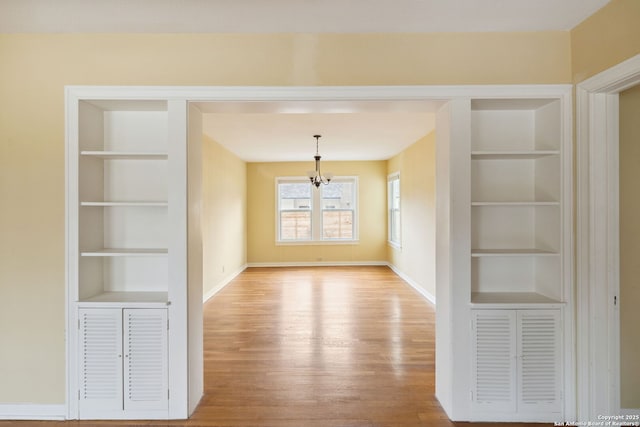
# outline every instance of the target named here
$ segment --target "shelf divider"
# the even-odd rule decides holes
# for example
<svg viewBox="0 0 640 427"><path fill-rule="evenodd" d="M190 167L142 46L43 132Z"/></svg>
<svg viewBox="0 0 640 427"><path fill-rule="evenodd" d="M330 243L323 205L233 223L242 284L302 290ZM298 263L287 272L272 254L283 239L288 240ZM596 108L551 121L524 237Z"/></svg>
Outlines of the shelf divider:
<svg viewBox="0 0 640 427"><path fill-rule="evenodd" d="M478 150L476 151L471 151L471 158L475 160L519 160L531 160L543 157L556 155L560 154L559 150L482 150Z"/></svg>
<svg viewBox="0 0 640 427"><path fill-rule="evenodd" d="M470 206L559 206L561 202L555 201L472 201Z"/></svg>
<svg viewBox="0 0 640 427"><path fill-rule="evenodd" d="M535 292L472 292L471 297L471 305L501 305L506 304L510 305L517 304L532 304L537 305L541 304L558 305L564 304L560 301Z"/></svg>
<svg viewBox="0 0 640 427"><path fill-rule="evenodd" d="M141 256L164 256L168 255L168 249L147 248L141 249L123 249L105 248L103 249L87 251L81 251L81 256L86 257L118 257Z"/></svg>
<svg viewBox="0 0 640 427"><path fill-rule="evenodd" d="M170 304L168 300L168 292L109 292L109 291L91 297L82 299L78 302L79 305L104 306L115 306L120 307L124 305L133 305L137 306L144 305L154 305L165 306Z"/></svg>
<svg viewBox="0 0 640 427"><path fill-rule="evenodd" d="M164 201L84 201L79 204L84 207L164 207L168 206L168 202Z"/></svg>
<svg viewBox="0 0 640 427"><path fill-rule="evenodd" d="M471 257L499 256L558 256L560 253L552 251L538 249L534 248L525 248L523 249L471 249Z"/></svg>
<svg viewBox="0 0 640 427"><path fill-rule="evenodd" d="M134 159L143 160L168 160L168 152L136 152L114 151L80 151L81 156L94 157L106 159L127 159L136 160Z"/></svg>

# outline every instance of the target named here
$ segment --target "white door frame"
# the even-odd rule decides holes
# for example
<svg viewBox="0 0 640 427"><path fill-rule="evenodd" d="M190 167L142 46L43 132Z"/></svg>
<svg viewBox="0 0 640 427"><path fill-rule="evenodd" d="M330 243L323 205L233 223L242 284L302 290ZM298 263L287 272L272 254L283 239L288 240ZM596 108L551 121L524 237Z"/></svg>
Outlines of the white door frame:
<svg viewBox="0 0 640 427"><path fill-rule="evenodd" d="M429 100L446 101L476 98L484 99L499 98L556 98L562 101L562 124L571 123L571 98L569 85L559 84L555 85L469 85L447 86L374 86L318 87L219 87L87 86L70 86L66 88L67 108L73 109L71 105L81 99L140 100L183 100L189 102L219 102L223 103L266 102L276 106L280 103L295 101L310 102L352 101L356 108L359 101L412 101ZM564 383L564 416L569 422L575 418L575 372L572 368L575 360L575 335L572 268L563 268L563 298L566 302L563 327L564 341L563 345L564 353L563 369ZM77 392L78 376L75 367L75 357L77 346L75 331L77 327L73 312L75 301L75 292L69 285L69 278L74 272L67 259L66 273L67 289L67 419L77 419ZM563 192L570 195L572 187L571 174L565 173L562 184ZM66 129L67 136L77 128L77 122L68 118L75 117L68 109ZM459 374L457 389L470 390L470 378ZM571 230L565 230L569 234L563 244L563 253L570 253L573 243ZM468 419L468 404L459 404L463 409L455 413L458 419ZM563 224L571 224L572 208L568 206L563 211ZM572 140L572 127L563 125L562 140ZM563 168L570 169L570 155L565 152L562 157L566 162ZM69 205L67 200L67 218L66 227L69 231ZM456 355L457 360L465 360L466 352ZM74 178L67 173L67 189ZM67 255L69 251L70 238L67 232ZM462 344L465 349L471 344L467 342Z"/></svg>
<svg viewBox="0 0 640 427"><path fill-rule="evenodd" d="M576 236L577 296L577 344L578 416L580 421L597 420L599 415L616 415L620 413L619 362L619 306L613 302L619 298L619 170L618 156L619 116L618 93L640 83L640 54L576 85L577 177L577 231Z"/></svg>

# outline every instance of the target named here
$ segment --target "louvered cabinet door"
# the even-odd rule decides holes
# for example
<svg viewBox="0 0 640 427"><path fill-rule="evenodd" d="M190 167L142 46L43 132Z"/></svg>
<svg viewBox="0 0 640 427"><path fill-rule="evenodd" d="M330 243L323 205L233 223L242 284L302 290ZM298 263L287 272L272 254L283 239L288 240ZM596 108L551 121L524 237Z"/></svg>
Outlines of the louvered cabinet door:
<svg viewBox="0 0 640 427"><path fill-rule="evenodd" d="M108 417L114 413L122 410L123 391L122 386L122 309L79 309L80 345L80 379L79 402L79 417L86 419Z"/></svg>
<svg viewBox="0 0 640 427"><path fill-rule="evenodd" d="M125 346L124 373L124 411L168 411L168 370L167 309L124 309L124 342Z"/></svg>
<svg viewBox="0 0 640 427"><path fill-rule="evenodd" d="M518 315L518 353L519 357L518 370L518 405L519 411L528 413L561 412L561 399L560 310L519 310Z"/></svg>
<svg viewBox="0 0 640 427"><path fill-rule="evenodd" d="M489 411L512 412L516 410L516 312L512 310L472 310L473 331L472 362L473 387L472 404L474 410L485 412Z"/></svg>

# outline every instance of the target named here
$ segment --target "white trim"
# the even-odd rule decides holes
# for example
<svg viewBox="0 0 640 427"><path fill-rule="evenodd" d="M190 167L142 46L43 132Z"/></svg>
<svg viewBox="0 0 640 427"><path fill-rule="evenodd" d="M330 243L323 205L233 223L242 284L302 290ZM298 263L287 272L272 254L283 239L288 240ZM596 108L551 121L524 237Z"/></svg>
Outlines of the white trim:
<svg viewBox="0 0 640 427"><path fill-rule="evenodd" d="M482 413L474 412L473 417L473 423L478 422L491 422L520 423L553 423L557 425L573 425L563 422L563 418L561 413L553 414L545 413L543 412L535 414L527 413L522 414L510 413L501 413L497 411Z"/></svg>
<svg viewBox="0 0 640 427"><path fill-rule="evenodd" d="M361 240L340 240L336 239L334 240L310 240L288 241L276 241L274 246L311 246L334 245L359 245Z"/></svg>
<svg viewBox="0 0 640 427"><path fill-rule="evenodd" d="M205 303L225 287L235 278L240 274L248 267L246 263L239 268L237 270L226 276L217 284L213 288L203 295L203 303Z"/></svg>
<svg viewBox="0 0 640 427"><path fill-rule="evenodd" d="M638 84L640 77L640 53L578 84L578 87L588 92L607 93L618 93Z"/></svg>
<svg viewBox="0 0 640 427"><path fill-rule="evenodd" d="M104 99L116 100L121 99L163 100L170 99L186 99L192 102L217 101L312 101L335 100L446 100L457 98L483 98L487 99L502 98L556 98L558 93L572 88L571 84L553 84L549 85L457 85L453 86L441 85L415 86L223 86L79 86L66 86L66 90L78 98L95 100Z"/></svg>
<svg viewBox="0 0 640 427"><path fill-rule="evenodd" d="M78 366L77 315L74 302L78 300L77 284L78 276L78 229L70 225L78 223L78 205L79 199L77 187L73 185L78 179L78 169L73 160L78 153L77 145L73 142L78 140L78 120L79 96L70 88L66 86L65 91L65 284L66 358L65 368L66 416L69 420L78 418L78 400L76 392L78 388L78 372L76 368Z"/></svg>
<svg viewBox="0 0 640 427"><path fill-rule="evenodd" d="M563 414L565 420L576 420L576 330L575 317L574 246L574 211L573 202L574 198L573 175L574 154L573 149L573 96L572 91L567 91L561 96L562 134L561 158L563 163L561 167L562 175L561 189L562 193L562 228L564 232L562 236L562 256L563 291L562 300L565 304L562 309L561 328L563 351L562 369L563 377Z"/></svg>
<svg viewBox="0 0 640 427"><path fill-rule="evenodd" d="M640 83L640 54L629 59L577 85L576 91L577 165L577 243L576 247L577 297L577 330L578 356L577 360L578 420L583 421L595 420L599 414L619 414L619 340L618 336L619 324L617 309L613 304L613 296L618 295L619 260L618 247L619 232L618 199L618 106L617 93Z"/></svg>
<svg viewBox="0 0 640 427"><path fill-rule="evenodd" d="M273 268L284 267L310 267L333 266L388 266L387 261L319 261L315 262L263 262L247 263L247 268L268 268L275 267Z"/></svg>
<svg viewBox="0 0 640 427"><path fill-rule="evenodd" d="M393 264L389 263L388 265L390 269L410 286L424 298L434 305L436 305L436 297L429 292L421 286L417 282L407 275L401 271Z"/></svg>
<svg viewBox="0 0 640 427"><path fill-rule="evenodd" d="M66 406L65 404L0 404L0 419L5 420L65 420Z"/></svg>

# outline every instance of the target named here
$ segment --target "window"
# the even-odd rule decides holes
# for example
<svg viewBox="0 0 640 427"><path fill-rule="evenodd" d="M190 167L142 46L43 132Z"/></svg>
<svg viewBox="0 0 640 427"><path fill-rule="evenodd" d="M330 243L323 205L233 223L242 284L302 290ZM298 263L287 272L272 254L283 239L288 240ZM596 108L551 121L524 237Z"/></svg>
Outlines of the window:
<svg viewBox="0 0 640 427"><path fill-rule="evenodd" d="M401 247L401 227L400 198L400 177L399 173L388 175L388 240L391 245L397 247Z"/></svg>
<svg viewBox="0 0 640 427"><path fill-rule="evenodd" d="M357 240L357 177L336 177L327 185L322 185L317 189L310 184L307 178L277 178L277 241L283 243L292 242L352 242Z"/></svg>

